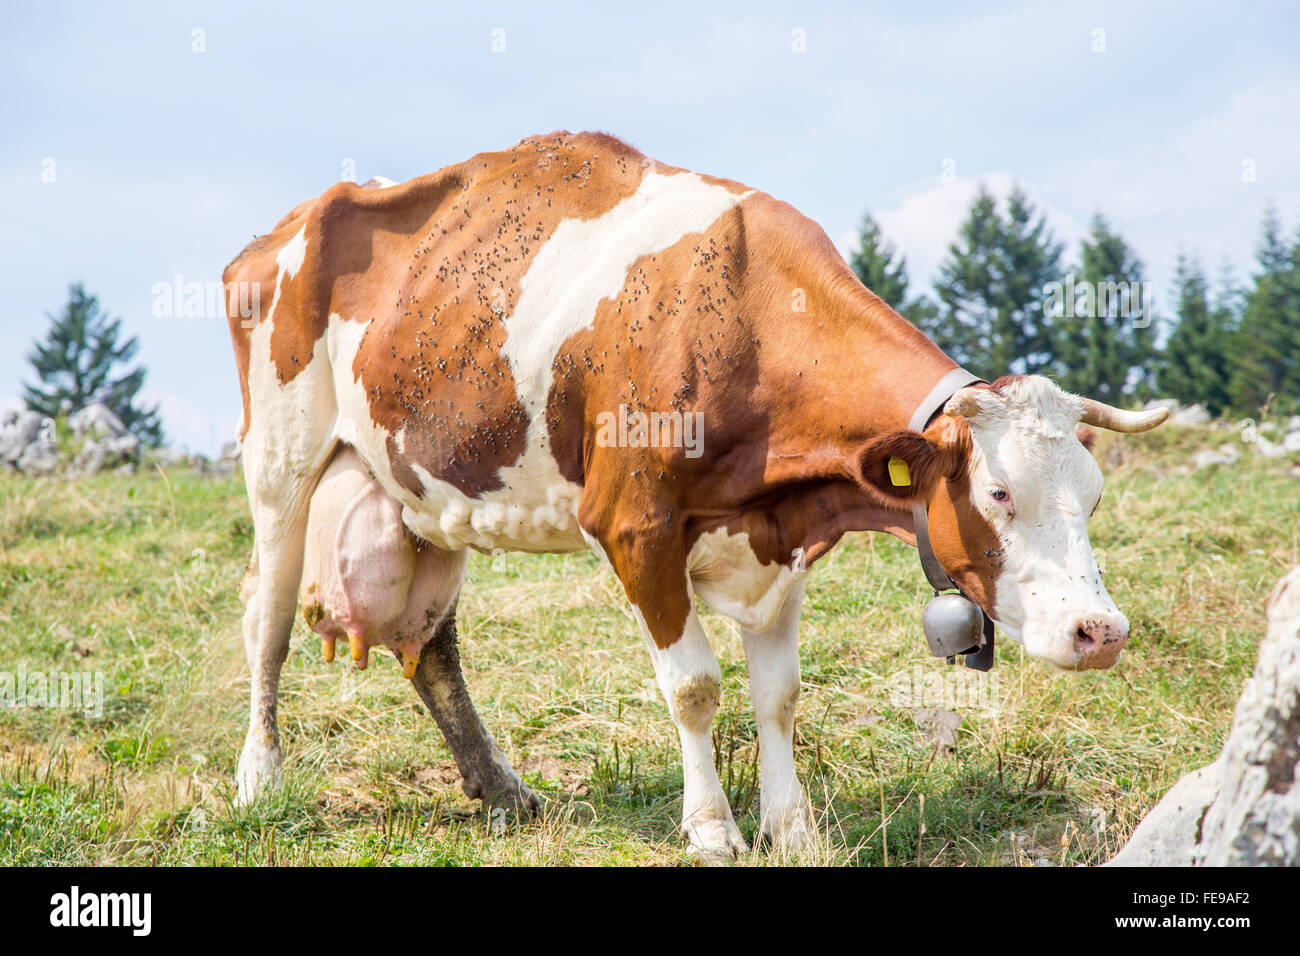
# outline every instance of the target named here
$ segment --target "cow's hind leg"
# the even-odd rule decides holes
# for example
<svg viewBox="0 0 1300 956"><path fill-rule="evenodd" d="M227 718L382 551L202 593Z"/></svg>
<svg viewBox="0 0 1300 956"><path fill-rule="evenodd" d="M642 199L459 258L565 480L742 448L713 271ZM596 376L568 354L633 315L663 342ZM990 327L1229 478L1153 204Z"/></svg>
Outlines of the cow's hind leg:
<svg viewBox="0 0 1300 956"><path fill-rule="evenodd" d="M247 805L266 789L276 787L282 779L282 761L277 722L278 680L287 654L303 566L307 518L311 496L336 443L332 430L334 412L319 384L311 380L310 369L290 386L268 388L253 407L253 416L243 444L243 466L254 526L255 552L242 593L247 597L242 629L250 673L250 723L236 773L238 804Z"/></svg>
<svg viewBox="0 0 1300 956"><path fill-rule="evenodd" d="M296 488L272 506L252 492L255 533L255 568L245 586L248 596L243 621L244 644L250 671L250 709L248 730L236 773L238 803L245 806L266 790L280 785L282 761L277 722L278 682L282 665L287 655L302 570L306 519L312 479L302 478L303 489Z"/></svg>
<svg viewBox="0 0 1300 956"><path fill-rule="evenodd" d="M482 799L485 805L513 809L523 815L531 815L539 811L541 803L537 795L523 783L479 718L465 684L459 656L454 603L437 626L433 638L424 646L412 683L437 723L453 755L463 779L462 788L471 799Z"/></svg>
<svg viewBox="0 0 1300 956"><path fill-rule="evenodd" d="M749 850L736 824L714 765L711 732L713 718L720 702L721 674L719 665L695 612L692 608L687 617L682 637L666 648L659 647L643 623L642 629L654 663L657 679L679 733L683 759L683 811L682 832L705 862L725 862Z"/></svg>

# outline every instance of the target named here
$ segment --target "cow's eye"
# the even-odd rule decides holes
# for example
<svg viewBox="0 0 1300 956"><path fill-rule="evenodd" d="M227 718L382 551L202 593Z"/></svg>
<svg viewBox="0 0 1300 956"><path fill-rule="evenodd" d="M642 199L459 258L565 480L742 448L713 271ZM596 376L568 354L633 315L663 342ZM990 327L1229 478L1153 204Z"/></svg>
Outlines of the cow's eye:
<svg viewBox="0 0 1300 956"><path fill-rule="evenodd" d="M1011 498L1008 492L1003 488L999 486L990 486L988 492L990 497L997 502L1003 507L1010 510L1011 506Z"/></svg>

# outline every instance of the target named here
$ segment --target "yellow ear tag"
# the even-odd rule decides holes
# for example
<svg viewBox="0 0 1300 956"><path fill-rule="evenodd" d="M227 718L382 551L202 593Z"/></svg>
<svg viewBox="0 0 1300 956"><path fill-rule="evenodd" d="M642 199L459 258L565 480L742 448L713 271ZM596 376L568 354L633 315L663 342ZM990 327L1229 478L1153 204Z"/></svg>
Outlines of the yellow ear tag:
<svg viewBox="0 0 1300 956"><path fill-rule="evenodd" d="M895 457L890 457L888 464L888 470L891 482L895 487L907 486L911 486L911 479L909 467L905 460Z"/></svg>

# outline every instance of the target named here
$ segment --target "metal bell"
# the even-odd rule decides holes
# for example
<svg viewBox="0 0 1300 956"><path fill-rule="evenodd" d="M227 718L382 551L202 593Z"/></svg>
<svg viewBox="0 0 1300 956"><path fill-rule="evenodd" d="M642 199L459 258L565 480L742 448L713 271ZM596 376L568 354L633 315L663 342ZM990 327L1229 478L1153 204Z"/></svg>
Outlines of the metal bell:
<svg viewBox="0 0 1300 956"><path fill-rule="evenodd" d="M976 650L984 644L984 615L977 605L960 593L938 593L925 606L922 619L923 631L931 651L935 656L948 658Z"/></svg>

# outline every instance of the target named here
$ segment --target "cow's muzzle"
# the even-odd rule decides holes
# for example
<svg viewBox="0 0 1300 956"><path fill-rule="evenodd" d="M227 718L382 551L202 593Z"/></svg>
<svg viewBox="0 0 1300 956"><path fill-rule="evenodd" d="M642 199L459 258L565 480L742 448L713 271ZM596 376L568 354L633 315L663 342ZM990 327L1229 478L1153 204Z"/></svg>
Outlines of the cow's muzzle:
<svg viewBox="0 0 1300 956"><path fill-rule="evenodd" d="M1127 626L1094 619L1084 619L1075 623L1072 638L1076 661L1076 669L1081 670L1110 668L1115 662L1130 635Z"/></svg>

